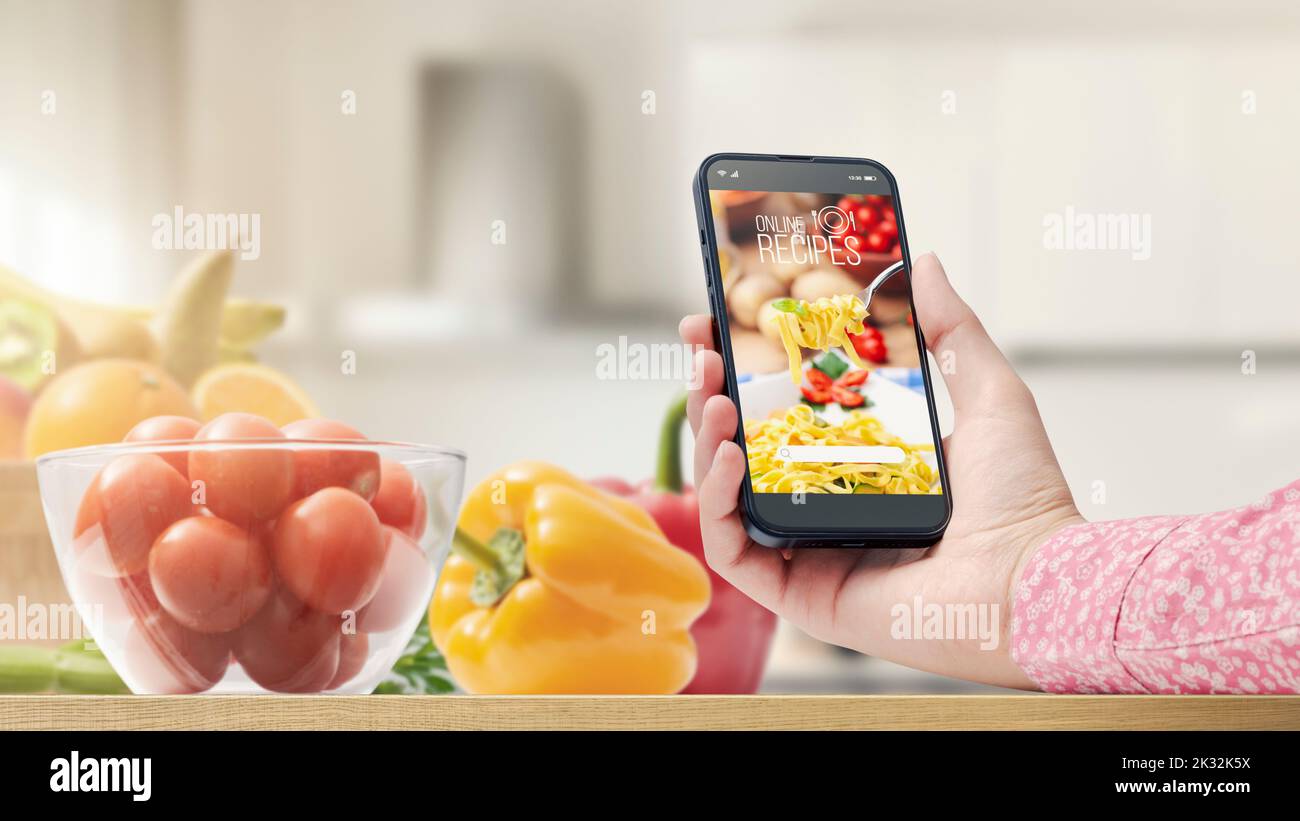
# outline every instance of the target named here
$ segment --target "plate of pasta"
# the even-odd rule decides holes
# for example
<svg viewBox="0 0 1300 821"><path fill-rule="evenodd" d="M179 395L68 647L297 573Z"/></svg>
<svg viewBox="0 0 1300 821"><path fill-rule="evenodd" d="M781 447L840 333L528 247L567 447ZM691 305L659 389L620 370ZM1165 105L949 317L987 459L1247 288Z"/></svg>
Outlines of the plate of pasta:
<svg viewBox="0 0 1300 821"><path fill-rule="evenodd" d="M750 473L755 492L941 494L925 396L883 378L868 378L860 390L868 400L864 408L846 408L833 404L816 408L802 401L802 394L787 372L758 375L739 385ZM781 455L790 446L830 448L876 446L897 448L901 453L901 462L797 462ZM804 363L804 371L813 365Z"/></svg>

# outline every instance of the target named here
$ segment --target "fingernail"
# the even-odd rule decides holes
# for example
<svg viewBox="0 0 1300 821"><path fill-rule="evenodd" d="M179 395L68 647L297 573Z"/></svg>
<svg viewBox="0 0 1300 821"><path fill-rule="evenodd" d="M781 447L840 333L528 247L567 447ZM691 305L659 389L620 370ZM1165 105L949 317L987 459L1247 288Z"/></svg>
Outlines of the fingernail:
<svg viewBox="0 0 1300 821"><path fill-rule="evenodd" d="M718 448L716 449L714 457L712 461L712 467L718 467L722 458L726 443L725 441L719 444Z"/></svg>

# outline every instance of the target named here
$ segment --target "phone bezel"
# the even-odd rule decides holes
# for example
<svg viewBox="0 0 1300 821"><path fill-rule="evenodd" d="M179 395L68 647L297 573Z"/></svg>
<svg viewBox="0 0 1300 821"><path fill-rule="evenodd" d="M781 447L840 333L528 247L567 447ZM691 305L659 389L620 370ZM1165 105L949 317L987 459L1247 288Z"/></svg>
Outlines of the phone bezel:
<svg viewBox="0 0 1300 821"><path fill-rule="evenodd" d="M741 489L742 516L747 532L756 542L771 547L922 546L932 544L941 538L950 520L952 512L951 493L941 441L929 367L920 322L913 322L914 327L930 423L936 446L936 463L944 493L922 498L943 500L943 516L937 526L924 528L847 526L843 527L792 527L769 521L758 513L751 483L746 476ZM708 169L716 162L735 160L779 163L869 165L879 170L888 182L895 206L901 251L907 277L909 305L915 317L915 307L911 286L911 264L898 184L892 172L880 162L864 158L801 155L782 155L723 152L710 155L701 164L692 184L713 323L714 346L724 360L724 390L736 405L740 418L739 395L735 364L730 342L729 318L717 261L717 242L709 201ZM744 453L745 445L742 426L738 426L735 440Z"/></svg>

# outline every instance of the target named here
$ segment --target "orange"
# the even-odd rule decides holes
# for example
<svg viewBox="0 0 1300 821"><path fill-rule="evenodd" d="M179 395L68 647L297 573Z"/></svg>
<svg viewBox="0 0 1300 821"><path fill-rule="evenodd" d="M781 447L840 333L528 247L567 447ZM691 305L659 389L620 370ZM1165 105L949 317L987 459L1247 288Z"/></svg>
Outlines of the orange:
<svg viewBox="0 0 1300 821"><path fill-rule="evenodd" d="M120 442L137 423L157 415L173 415L197 418L198 412L183 388L159 367L143 361L124 359L101 359L78 365L55 375L37 397L29 415L25 431L25 451L28 459L58 449Z"/></svg>
<svg viewBox="0 0 1300 821"><path fill-rule="evenodd" d="M280 426L306 418L319 417L320 413L308 395L285 375L268 366L254 363L234 362L215 366L199 377L192 389L193 400L205 421L209 421L225 413L234 412L250 413L261 416Z"/></svg>

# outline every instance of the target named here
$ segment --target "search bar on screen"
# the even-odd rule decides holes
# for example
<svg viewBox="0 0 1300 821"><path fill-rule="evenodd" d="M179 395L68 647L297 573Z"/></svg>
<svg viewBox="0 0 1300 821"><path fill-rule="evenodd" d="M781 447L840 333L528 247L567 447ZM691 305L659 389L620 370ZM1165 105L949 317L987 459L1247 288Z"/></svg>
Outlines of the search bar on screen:
<svg viewBox="0 0 1300 821"><path fill-rule="evenodd" d="M851 463L892 464L905 462L906 455L901 448L889 446L790 446L782 446L778 451L778 457L783 461L789 463Z"/></svg>

